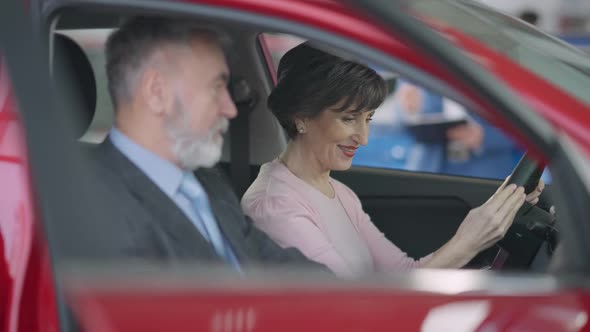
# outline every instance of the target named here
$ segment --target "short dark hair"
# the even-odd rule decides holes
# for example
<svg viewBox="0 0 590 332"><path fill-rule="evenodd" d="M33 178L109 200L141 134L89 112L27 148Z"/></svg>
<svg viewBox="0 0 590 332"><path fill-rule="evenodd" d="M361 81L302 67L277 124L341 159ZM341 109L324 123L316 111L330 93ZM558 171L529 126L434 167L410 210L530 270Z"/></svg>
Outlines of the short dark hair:
<svg viewBox="0 0 590 332"><path fill-rule="evenodd" d="M268 98L267 105L291 139L298 135L294 117L300 116L313 118L329 108L337 106L336 111L341 112L354 107L359 111L373 110L381 104L386 96L386 86L384 80L374 70L363 65L319 50L311 46L307 42L297 46L289 51L281 58L278 68L278 83Z"/></svg>
<svg viewBox="0 0 590 332"><path fill-rule="evenodd" d="M174 45L187 46L196 39L218 44L221 48L221 42L217 33L185 19L142 16L138 16L129 19L116 31L109 36L106 45L106 71L109 91L115 109L119 106L120 102L131 98L130 91L134 77L156 49L166 45Z"/></svg>

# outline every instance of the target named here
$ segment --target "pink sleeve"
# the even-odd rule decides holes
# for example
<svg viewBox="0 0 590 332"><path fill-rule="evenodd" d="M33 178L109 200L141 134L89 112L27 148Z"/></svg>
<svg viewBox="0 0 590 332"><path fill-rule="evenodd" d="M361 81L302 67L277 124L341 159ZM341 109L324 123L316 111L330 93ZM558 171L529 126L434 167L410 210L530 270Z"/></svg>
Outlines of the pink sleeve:
<svg viewBox="0 0 590 332"><path fill-rule="evenodd" d="M377 272L387 272L412 269L420 267L432 256L429 255L417 260L410 257L398 247L386 238L382 232L374 225L367 214L363 211L359 223L359 227L361 234L368 244L370 252L372 254Z"/></svg>
<svg viewBox="0 0 590 332"><path fill-rule="evenodd" d="M391 272L416 268L420 267L430 258L432 254L426 256L418 260L415 260L409 256L398 247L386 238L384 234L378 229L370 219L370 217L362 208L361 202L356 195L350 188L346 187L347 191L356 204L354 204L354 218L360 233L368 245L374 261L376 272Z"/></svg>
<svg viewBox="0 0 590 332"><path fill-rule="evenodd" d="M269 237L283 248L293 247L299 249L305 256L311 260L324 264L338 276L344 278L350 278L355 277L352 273L343 259L338 253L317 225L315 220L317 216L293 197L268 197L255 215L250 215L257 227L269 235Z"/></svg>

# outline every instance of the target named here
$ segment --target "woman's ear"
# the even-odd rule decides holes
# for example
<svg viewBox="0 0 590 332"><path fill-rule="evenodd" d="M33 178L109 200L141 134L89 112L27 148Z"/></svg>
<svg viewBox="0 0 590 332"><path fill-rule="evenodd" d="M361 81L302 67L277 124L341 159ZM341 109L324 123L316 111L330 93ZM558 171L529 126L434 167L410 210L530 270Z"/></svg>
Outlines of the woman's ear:
<svg viewBox="0 0 590 332"><path fill-rule="evenodd" d="M306 131L306 123L305 119L300 117L296 117L294 120L297 132L300 134L304 134Z"/></svg>

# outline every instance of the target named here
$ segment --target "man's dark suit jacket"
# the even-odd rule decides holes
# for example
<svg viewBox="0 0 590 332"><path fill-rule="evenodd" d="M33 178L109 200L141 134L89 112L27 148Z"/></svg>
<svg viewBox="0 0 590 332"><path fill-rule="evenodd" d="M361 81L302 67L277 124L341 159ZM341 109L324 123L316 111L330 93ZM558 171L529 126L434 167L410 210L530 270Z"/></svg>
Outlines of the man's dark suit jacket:
<svg viewBox="0 0 590 332"><path fill-rule="evenodd" d="M89 153L96 178L85 185L93 185L98 206L89 217L69 225L65 231L69 233L68 239L60 243L61 254L74 259L115 261L129 259L136 259L165 264L179 262L197 261L215 263L223 263L223 259L216 254L213 248L186 216L169 197L108 140L96 147L92 147ZM242 266L253 264L271 265L288 263L323 266L310 261L296 249L282 249L265 234L253 226L251 219L243 214L237 197L221 172L215 169L198 169L195 174L207 192L213 213L225 237L229 242Z"/></svg>

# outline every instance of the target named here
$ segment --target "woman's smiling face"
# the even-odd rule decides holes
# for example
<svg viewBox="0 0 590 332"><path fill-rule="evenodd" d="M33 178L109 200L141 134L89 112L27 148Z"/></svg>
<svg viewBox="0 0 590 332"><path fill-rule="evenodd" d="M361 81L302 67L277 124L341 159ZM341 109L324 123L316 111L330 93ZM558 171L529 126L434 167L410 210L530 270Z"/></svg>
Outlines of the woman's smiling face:
<svg viewBox="0 0 590 332"><path fill-rule="evenodd" d="M361 111L351 108L344 111L339 112L332 109L325 110L315 117L305 119L300 122L305 131L296 138L302 142L306 150L312 153L315 159L319 161L322 169L340 171L349 169L352 164L352 160L356 151L359 147L367 144L369 131L369 123L375 111L373 110L365 110Z"/></svg>

